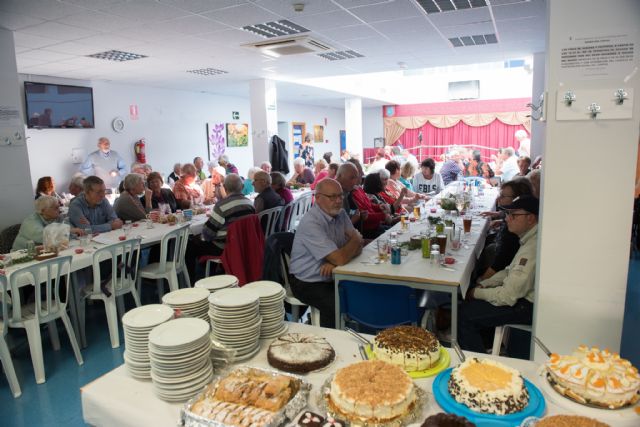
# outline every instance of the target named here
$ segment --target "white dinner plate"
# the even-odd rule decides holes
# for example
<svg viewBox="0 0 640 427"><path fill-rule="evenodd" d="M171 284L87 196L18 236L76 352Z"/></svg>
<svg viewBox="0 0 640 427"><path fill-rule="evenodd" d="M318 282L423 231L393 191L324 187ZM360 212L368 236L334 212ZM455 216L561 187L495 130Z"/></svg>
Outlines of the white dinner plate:
<svg viewBox="0 0 640 427"><path fill-rule="evenodd" d="M259 303L259 296L254 292L248 289L240 288L226 288L228 289L223 289L210 295L208 301L215 306L221 308L234 308L252 305Z"/></svg>
<svg viewBox="0 0 640 427"><path fill-rule="evenodd" d="M197 341L208 335L209 331L209 324L201 319L193 318L179 318L167 322L155 327L151 332L149 336L149 342L157 347L165 347L169 348L174 347L185 346Z"/></svg>
<svg viewBox="0 0 640 427"><path fill-rule="evenodd" d="M279 283L271 281L256 281L247 284L243 286L243 289L249 289L257 293L262 301L263 299L267 299L271 297L276 297L280 295L284 289Z"/></svg>
<svg viewBox="0 0 640 427"><path fill-rule="evenodd" d="M194 286L196 288L203 288L208 290L211 292L223 289L237 286L239 282L236 276L230 275L218 275L216 276L211 276L197 281Z"/></svg>
<svg viewBox="0 0 640 427"><path fill-rule="evenodd" d="M195 304L204 300L206 301L210 294L208 290L201 288L185 288L170 292L166 294L162 297L162 302L171 306Z"/></svg>
<svg viewBox="0 0 640 427"><path fill-rule="evenodd" d="M137 329L148 329L170 320L173 316L174 312L172 308L162 304L151 304L138 307L133 309L124 314L122 321L124 329L130 328Z"/></svg>

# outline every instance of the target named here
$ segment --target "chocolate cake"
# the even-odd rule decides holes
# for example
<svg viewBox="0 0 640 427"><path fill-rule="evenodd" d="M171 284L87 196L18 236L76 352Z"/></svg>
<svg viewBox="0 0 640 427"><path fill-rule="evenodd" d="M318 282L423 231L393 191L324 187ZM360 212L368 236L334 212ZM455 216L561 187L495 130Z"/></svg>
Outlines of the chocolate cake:
<svg viewBox="0 0 640 427"><path fill-rule="evenodd" d="M438 413L427 418L420 427L475 427L476 425L465 418L452 414L442 413Z"/></svg>
<svg viewBox="0 0 640 427"><path fill-rule="evenodd" d="M332 346L328 343L326 339L312 334L296 333L290 333L282 336L273 341L269 347L267 355L268 361L271 366L277 369L288 372L297 373L305 373L323 368L332 362L335 357L335 352Z"/></svg>

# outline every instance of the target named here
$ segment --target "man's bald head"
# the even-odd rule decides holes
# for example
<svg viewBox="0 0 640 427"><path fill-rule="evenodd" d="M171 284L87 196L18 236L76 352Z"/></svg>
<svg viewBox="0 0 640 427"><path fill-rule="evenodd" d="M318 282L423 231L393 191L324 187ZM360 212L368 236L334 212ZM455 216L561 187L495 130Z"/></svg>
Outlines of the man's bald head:
<svg viewBox="0 0 640 427"><path fill-rule="evenodd" d="M321 210L327 214L333 217L337 216L340 212L342 208L343 195L342 188L339 182L330 178L325 178L317 184L315 193L316 197L316 203Z"/></svg>
<svg viewBox="0 0 640 427"><path fill-rule="evenodd" d="M358 170L355 165L349 162L341 164L336 175L336 179L339 183L345 192L351 191L358 182L360 178L359 175Z"/></svg>

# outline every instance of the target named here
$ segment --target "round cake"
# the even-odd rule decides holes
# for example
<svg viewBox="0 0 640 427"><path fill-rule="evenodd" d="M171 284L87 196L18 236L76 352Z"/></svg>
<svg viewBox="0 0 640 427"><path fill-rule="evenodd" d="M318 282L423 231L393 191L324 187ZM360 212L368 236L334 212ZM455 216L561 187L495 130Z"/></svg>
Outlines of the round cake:
<svg viewBox="0 0 640 427"><path fill-rule="evenodd" d="M330 385L328 400L329 408L351 421L357 420L376 423L390 421L405 415L411 410L416 399L416 394L413 382L406 372L398 366L380 360L369 360L350 365L337 371Z"/></svg>
<svg viewBox="0 0 640 427"><path fill-rule="evenodd" d="M452 414L442 413L438 413L427 418L420 427L475 427L476 425L465 418Z"/></svg>
<svg viewBox="0 0 640 427"><path fill-rule="evenodd" d="M335 352L332 346L328 343L326 339L312 334L296 333L288 333L274 340L269 347L267 355L269 364L275 368L288 372L299 373L305 373L325 367L333 361L335 357Z"/></svg>
<svg viewBox="0 0 640 427"><path fill-rule="evenodd" d="M401 367L406 371L417 371L431 368L437 364L440 356L440 343L434 334L424 329L415 326L403 325L384 330L377 334L374 340L373 349L377 359L388 362Z"/></svg>
<svg viewBox="0 0 640 427"><path fill-rule="evenodd" d="M535 427L610 427L609 425L593 419L581 416L565 415L556 415L552 416L546 417L535 424Z"/></svg>
<svg viewBox="0 0 640 427"><path fill-rule="evenodd" d="M529 399L529 394L524 384L524 380L518 371L493 360L485 359L470 358L452 370L447 390L456 401L467 406L472 410L483 413L502 415L514 413L520 411L528 405Z"/></svg>
<svg viewBox="0 0 640 427"><path fill-rule="evenodd" d="M639 399L640 381L640 376L637 369L627 360L622 358L616 353L594 347L589 347L582 345L572 355L564 355L552 354L546 365L551 383L557 391L579 402L592 404L612 409L635 403Z"/></svg>

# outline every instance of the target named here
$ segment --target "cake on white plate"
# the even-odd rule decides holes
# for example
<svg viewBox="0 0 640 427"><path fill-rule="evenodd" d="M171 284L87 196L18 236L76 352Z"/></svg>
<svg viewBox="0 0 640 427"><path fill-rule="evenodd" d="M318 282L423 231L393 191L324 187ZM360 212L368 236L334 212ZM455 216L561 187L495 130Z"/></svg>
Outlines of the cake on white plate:
<svg viewBox="0 0 640 427"><path fill-rule="evenodd" d="M406 371L417 371L429 369L435 366L439 362L441 346L436 336L432 333L424 329L414 326L406 325L386 329L377 334L374 339L373 348L374 353L377 359L388 362L401 367Z"/></svg>
<svg viewBox="0 0 640 427"><path fill-rule="evenodd" d="M581 345L570 355L564 355L552 354L546 366L552 384L557 391L581 403L588 403L612 409L635 403L640 397L640 376L637 369L628 360L621 358L619 354L593 347Z"/></svg>
<svg viewBox="0 0 640 427"><path fill-rule="evenodd" d="M376 360L357 362L337 371L331 382L328 403L329 408L351 421L357 420L376 423L392 421L409 413L415 403L417 396L413 381L403 369L387 362Z"/></svg>
<svg viewBox="0 0 640 427"><path fill-rule="evenodd" d="M305 373L323 368L331 363L335 358L335 351L325 338L313 334L297 333L288 333L274 340L269 347L267 354L268 361L271 366L284 371L296 373Z"/></svg>
<svg viewBox="0 0 640 427"><path fill-rule="evenodd" d="M451 375L448 385L448 390L451 396L458 402L477 412L502 415L518 412L525 408L529 402L529 394L525 386L523 378L518 371L494 360L486 359L469 358L451 371Z"/></svg>

